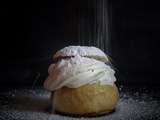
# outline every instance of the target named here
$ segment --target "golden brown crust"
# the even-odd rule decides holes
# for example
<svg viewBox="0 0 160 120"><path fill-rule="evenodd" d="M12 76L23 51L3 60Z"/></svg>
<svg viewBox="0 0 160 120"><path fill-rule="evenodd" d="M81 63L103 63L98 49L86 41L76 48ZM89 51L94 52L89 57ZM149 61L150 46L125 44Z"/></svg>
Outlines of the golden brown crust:
<svg viewBox="0 0 160 120"><path fill-rule="evenodd" d="M66 114L79 115L84 115L93 116L111 112L115 109L117 103L119 98L118 90L116 86L117 85L111 86L112 85L107 85L91 84L93 85L88 85L82 86L78 88L70 88L64 87L56 91L55 90L54 96L52 100L53 107L54 107L56 111L61 112Z"/></svg>

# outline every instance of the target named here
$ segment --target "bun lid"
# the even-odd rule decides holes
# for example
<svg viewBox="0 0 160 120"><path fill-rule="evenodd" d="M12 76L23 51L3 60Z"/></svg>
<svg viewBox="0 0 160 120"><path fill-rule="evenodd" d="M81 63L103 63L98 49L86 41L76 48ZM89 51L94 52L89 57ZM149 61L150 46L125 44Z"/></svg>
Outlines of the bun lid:
<svg viewBox="0 0 160 120"><path fill-rule="evenodd" d="M101 50L98 48L91 46L93 47L83 46L68 46L56 52L54 56L53 55L53 60L57 60L64 57L73 57L78 55L84 57L92 58L98 60L99 60L106 63L109 62L107 55Z"/></svg>

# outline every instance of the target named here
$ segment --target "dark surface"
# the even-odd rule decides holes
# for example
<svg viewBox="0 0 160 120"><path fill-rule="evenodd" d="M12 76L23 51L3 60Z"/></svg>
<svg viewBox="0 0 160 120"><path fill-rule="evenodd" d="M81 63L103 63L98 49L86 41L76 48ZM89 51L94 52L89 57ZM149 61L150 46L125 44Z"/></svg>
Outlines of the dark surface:
<svg viewBox="0 0 160 120"><path fill-rule="evenodd" d="M41 87L37 87L31 88L27 87L16 89L11 88L2 92L0 92L0 119L3 120L44 120L48 119L69 120L88 120L86 119L96 120L140 120L138 119L145 120L160 120L160 112L159 114L160 108L160 88L154 86L150 87L136 86L137 87L131 86L119 86L120 95L120 99L115 112L111 113L112 114L97 117L87 118L80 117L80 118L65 116L59 114L53 113L51 113L49 97L50 97L50 93L46 91L42 88Z"/></svg>

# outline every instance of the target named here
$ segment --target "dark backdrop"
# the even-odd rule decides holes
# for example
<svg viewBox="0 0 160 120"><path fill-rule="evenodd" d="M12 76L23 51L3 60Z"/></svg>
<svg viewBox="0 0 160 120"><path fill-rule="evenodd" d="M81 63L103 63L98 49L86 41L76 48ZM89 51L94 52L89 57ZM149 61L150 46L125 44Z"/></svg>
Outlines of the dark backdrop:
<svg viewBox="0 0 160 120"><path fill-rule="evenodd" d="M78 45L77 37L76 36L77 16L76 11L80 6L75 6L75 0L46 0L44 1L31 1L23 2L19 1L5 2L1 4L1 19L0 53L1 57L0 64L0 86L5 86L38 85L42 85L47 75L47 71L48 65L52 62L51 57L58 49L68 45ZM160 12L158 3L134 0L135 1L122 1L115 0L111 1L108 1L110 15L111 37L111 51L110 55L113 60L112 62L116 69L119 83L124 84L135 84L151 85L149 84L160 85L159 77L159 43L158 45L160 30L160 18L159 16ZM70 34L66 35L67 30ZM83 9L82 4L81 7ZM37 82L33 81L37 80Z"/></svg>

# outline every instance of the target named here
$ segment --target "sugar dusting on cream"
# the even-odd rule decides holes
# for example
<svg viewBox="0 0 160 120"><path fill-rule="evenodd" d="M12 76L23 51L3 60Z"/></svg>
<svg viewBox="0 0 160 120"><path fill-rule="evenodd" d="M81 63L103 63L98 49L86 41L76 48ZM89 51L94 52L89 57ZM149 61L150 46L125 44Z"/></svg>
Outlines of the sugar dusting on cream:
<svg viewBox="0 0 160 120"><path fill-rule="evenodd" d="M109 66L105 64L105 63L95 59L91 58L83 57L79 55L77 55L68 59L62 59L55 64L51 64L48 70L49 74L49 75L45 82L44 83L44 87L49 90L52 91L63 87L66 86L70 88L76 88L86 84L92 84L97 83L101 85L113 85L116 80L115 76L114 75L115 71Z"/></svg>

